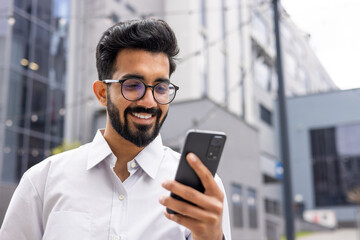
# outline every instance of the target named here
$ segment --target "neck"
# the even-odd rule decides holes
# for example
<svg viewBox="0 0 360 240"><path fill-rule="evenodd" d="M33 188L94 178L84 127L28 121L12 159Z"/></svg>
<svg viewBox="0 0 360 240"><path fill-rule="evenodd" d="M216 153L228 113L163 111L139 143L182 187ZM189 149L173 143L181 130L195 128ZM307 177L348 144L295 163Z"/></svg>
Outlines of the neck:
<svg viewBox="0 0 360 240"><path fill-rule="evenodd" d="M119 179L123 182L130 176L130 174L127 168L127 163L136 157L140 151L144 149L144 147L140 148L135 145L122 137L112 128L111 124L107 124L107 125L103 134L104 137L117 159L117 160L113 169Z"/></svg>
<svg viewBox="0 0 360 240"><path fill-rule="evenodd" d="M140 151L144 149L144 147L138 147L118 134L111 126L107 125L103 134L103 135L105 139L109 145L112 151L117 158L117 160L126 164L126 163L130 161L136 157Z"/></svg>

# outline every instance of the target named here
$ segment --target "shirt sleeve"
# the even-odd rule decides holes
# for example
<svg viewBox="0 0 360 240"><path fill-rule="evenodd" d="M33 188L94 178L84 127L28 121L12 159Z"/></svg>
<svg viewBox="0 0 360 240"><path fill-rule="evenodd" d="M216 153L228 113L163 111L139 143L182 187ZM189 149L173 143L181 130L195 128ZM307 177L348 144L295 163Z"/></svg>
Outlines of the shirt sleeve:
<svg viewBox="0 0 360 240"><path fill-rule="evenodd" d="M20 240L37 240L42 239L43 230L42 223L42 202L36 189L27 174L25 173L22 178L20 182L13 195L7 210L0 232L0 240L11 240L15 239Z"/></svg>
<svg viewBox="0 0 360 240"><path fill-rule="evenodd" d="M231 229L229 211L228 204L225 190L222 182L219 176L217 175L215 175L215 179L218 185L223 192L224 193L223 212L222 222L223 236L224 234L223 239L230 240L231 240Z"/></svg>

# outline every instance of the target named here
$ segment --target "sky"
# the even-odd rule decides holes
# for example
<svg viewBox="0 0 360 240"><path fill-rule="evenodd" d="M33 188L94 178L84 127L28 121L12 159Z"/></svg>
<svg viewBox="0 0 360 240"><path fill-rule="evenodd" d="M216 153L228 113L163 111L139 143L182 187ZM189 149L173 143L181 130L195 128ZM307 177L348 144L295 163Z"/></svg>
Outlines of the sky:
<svg viewBox="0 0 360 240"><path fill-rule="evenodd" d="M360 88L360 0L281 0L280 2L290 16L294 23L302 30L311 35L310 44L323 65L337 86L343 89Z"/></svg>

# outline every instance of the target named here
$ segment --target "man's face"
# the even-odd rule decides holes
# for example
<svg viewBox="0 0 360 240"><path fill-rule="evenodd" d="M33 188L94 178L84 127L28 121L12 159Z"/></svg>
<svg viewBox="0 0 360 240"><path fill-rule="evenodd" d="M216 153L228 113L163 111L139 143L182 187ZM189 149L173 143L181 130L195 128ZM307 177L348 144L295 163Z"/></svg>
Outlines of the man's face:
<svg viewBox="0 0 360 240"><path fill-rule="evenodd" d="M143 147L147 145L156 138L167 115L168 109L168 105L161 105L156 102L153 96L151 88L147 88L144 97L136 101L129 101L124 98L121 93L121 84L117 83L112 83L107 92L107 110L112 128L120 135L127 140L139 147ZM130 77L135 77L142 80L146 85L154 85L159 82L169 79L169 60L165 53L153 53L142 50L132 49L124 49L118 53L116 60L115 72L111 79L121 80Z"/></svg>

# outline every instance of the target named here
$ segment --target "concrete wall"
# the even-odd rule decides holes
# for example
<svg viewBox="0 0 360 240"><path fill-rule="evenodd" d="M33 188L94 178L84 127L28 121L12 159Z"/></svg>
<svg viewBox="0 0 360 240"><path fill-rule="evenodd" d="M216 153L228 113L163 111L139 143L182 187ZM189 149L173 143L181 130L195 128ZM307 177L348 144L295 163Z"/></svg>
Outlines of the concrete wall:
<svg viewBox="0 0 360 240"><path fill-rule="evenodd" d="M360 97L360 89L354 89L343 91L337 91L301 97L291 98L287 100L288 115L291 167L292 178L293 196L301 193L308 209L315 208L311 156L310 134L309 130L313 128L323 128L357 123L360 124L360 113L359 109ZM348 206L346 207L337 207L332 209L337 213L338 220L342 221L347 221L354 220L355 216L355 207Z"/></svg>

